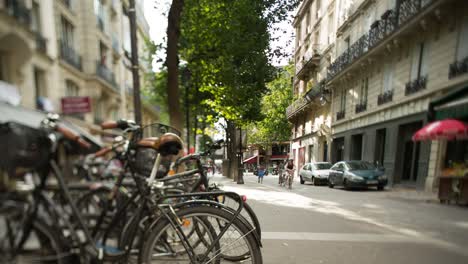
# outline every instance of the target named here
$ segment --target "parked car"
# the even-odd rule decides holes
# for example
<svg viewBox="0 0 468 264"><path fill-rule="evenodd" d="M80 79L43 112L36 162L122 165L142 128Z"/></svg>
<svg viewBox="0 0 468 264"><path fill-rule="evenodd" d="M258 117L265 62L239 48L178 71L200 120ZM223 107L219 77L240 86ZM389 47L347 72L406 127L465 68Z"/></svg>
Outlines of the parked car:
<svg viewBox="0 0 468 264"><path fill-rule="evenodd" d="M383 190L386 185L387 185L388 181L387 177L383 168L378 168L369 162L363 161L341 161L334 164L330 170L329 179L328 184L330 188L340 185L347 189L350 188L375 187L379 190Z"/></svg>
<svg viewBox="0 0 468 264"><path fill-rule="evenodd" d="M323 184L327 184L329 175L330 169L332 166L332 164L328 162L313 162L311 163L307 163L303 166L299 172L300 180L300 184L304 184L305 181L309 181L315 185Z"/></svg>

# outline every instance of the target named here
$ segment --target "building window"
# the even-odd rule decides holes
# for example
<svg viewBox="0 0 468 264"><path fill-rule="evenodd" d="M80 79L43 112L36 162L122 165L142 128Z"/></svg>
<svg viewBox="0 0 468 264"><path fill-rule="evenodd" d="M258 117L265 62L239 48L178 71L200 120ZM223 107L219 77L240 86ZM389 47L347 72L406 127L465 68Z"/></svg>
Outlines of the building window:
<svg viewBox="0 0 468 264"><path fill-rule="evenodd" d="M45 110L50 109L50 108L44 105L44 103L43 98L47 97L45 87L46 89L45 80L45 74L43 70L36 68L34 68L34 73L33 71L34 77L35 98L36 100L36 109Z"/></svg>
<svg viewBox="0 0 468 264"><path fill-rule="evenodd" d="M65 95L68 97L74 97L79 96L79 89L78 85L74 82L70 80L66 80L66 88Z"/></svg>
<svg viewBox="0 0 468 264"><path fill-rule="evenodd" d="M100 64L104 66L107 66L107 60L108 48L101 42L99 43L100 59Z"/></svg>
<svg viewBox="0 0 468 264"><path fill-rule="evenodd" d="M412 62L411 73L411 80L415 80L427 75L428 71L429 48L429 46L427 42L422 42L416 44L413 50Z"/></svg>
<svg viewBox="0 0 468 264"><path fill-rule="evenodd" d="M328 20L328 31L326 31L332 34L327 34L327 44L329 45L331 44L333 40L332 38L334 34L334 12L330 13Z"/></svg>
<svg viewBox="0 0 468 264"><path fill-rule="evenodd" d="M464 16L462 20L462 23L458 40L456 61L462 61L468 58L468 16Z"/></svg>
<svg viewBox="0 0 468 264"><path fill-rule="evenodd" d="M302 28L300 24L297 29L297 35L298 45L299 45L302 39L302 33L301 35Z"/></svg>
<svg viewBox="0 0 468 264"><path fill-rule="evenodd" d="M7 67L5 67L6 57L3 52L2 54L0 51L0 80L7 81Z"/></svg>
<svg viewBox="0 0 468 264"><path fill-rule="evenodd" d="M362 79L361 84L360 94L360 98L359 103L362 104L366 104L368 95L368 77Z"/></svg>
<svg viewBox="0 0 468 264"><path fill-rule="evenodd" d="M316 0L316 19L318 19L321 15L321 0Z"/></svg>
<svg viewBox="0 0 468 264"><path fill-rule="evenodd" d="M98 124L102 123L103 119L102 101L103 100L98 99L95 104L94 107L94 121L97 125Z"/></svg>
<svg viewBox="0 0 468 264"><path fill-rule="evenodd" d="M392 60L391 62L387 62L384 64L383 81L383 93L388 92L393 90L393 82L394 68L394 64Z"/></svg>
<svg viewBox="0 0 468 264"><path fill-rule="evenodd" d="M31 21L31 28L33 32L41 33L42 32L41 27L41 20L40 11L40 7L38 3L34 1L32 4Z"/></svg>
<svg viewBox="0 0 468 264"><path fill-rule="evenodd" d="M95 14L97 18L98 26L99 27L101 31L105 31L106 12L105 7L103 0L94 0L94 8Z"/></svg>
<svg viewBox="0 0 468 264"><path fill-rule="evenodd" d="M340 112L344 112L346 107L346 89L343 89L340 96L340 106L339 110Z"/></svg>
<svg viewBox="0 0 468 264"><path fill-rule="evenodd" d="M66 18L62 17L61 20L61 31L62 37L61 35L62 43L63 45L68 48L74 48L74 27Z"/></svg>

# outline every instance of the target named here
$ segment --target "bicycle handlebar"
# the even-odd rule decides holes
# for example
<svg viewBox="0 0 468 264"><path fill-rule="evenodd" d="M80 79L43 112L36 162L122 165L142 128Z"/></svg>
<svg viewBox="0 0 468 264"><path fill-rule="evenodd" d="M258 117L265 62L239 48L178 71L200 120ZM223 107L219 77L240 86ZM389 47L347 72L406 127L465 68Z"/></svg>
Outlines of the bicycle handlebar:
<svg viewBox="0 0 468 264"><path fill-rule="evenodd" d="M135 124L135 122L130 120L120 119L121 120L113 121L115 120L106 121L101 124L101 128L105 130L108 129L119 129L124 130L130 128L135 128L139 127Z"/></svg>
<svg viewBox="0 0 468 264"><path fill-rule="evenodd" d="M100 157L104 156L110 152L111 152L113 148L111 147L107 147L103 148L94 154L94 157Z"/></svg>
<svg viewBox="0 0 468 264"><path fill-rule="evenodd" d="M78 134L66 127L61 125L57 125L55 128L56 131L60 133L66 138L77 143L82 147L86 149L87 149L91 148L91 144L89 143L85 140L81 138L79 134Z"/></svg>

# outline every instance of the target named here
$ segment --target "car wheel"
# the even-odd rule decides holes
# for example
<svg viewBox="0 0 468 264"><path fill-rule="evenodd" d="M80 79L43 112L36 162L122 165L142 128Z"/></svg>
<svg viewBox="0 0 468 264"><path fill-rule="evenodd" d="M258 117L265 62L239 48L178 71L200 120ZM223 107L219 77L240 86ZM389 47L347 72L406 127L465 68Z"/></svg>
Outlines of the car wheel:
<svg viewBox="0 0 468 264"><path fill-rule="evenodd" d="M312 176L313 185L318 186L319 185L319 181L318 181L313 177Z"/></svg>
<svg viewBox="0 0 468 264"><path fill-rule="evenodd" d="M344 189L348 190L349 188L348 184L346 179L343 180L343 185Z"/></svg>
<svg viewBox="0 0 468 264"><path fill-rule="evenodd" d="M377 190L381 191L384 190L384 186L383 185L379 185L378 187L377 185Z"/></svg>
<svg viewBox="0 0 468 264"><path fill-rule="evenodd" d="M330 179L329 179L328 183L328 187L330 188L334 188L334 185Z"/></svg>
<svg viewBox="0 0 468 264"><path fill-rule="evenodd" d="M300 177L300 184L304 184L304 181L301 175Z"/></svg>

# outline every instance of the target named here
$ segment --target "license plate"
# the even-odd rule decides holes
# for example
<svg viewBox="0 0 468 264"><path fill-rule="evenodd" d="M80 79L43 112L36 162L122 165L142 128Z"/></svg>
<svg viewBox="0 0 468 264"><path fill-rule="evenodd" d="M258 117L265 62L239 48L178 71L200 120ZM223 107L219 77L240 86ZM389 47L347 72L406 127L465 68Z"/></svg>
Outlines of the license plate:
<svg viewBox="0 0 468 264"><path fill-rule="evenodd" d="M376 184L379 182L376 180L369 180L368 179L367 184Z"/></svg>

